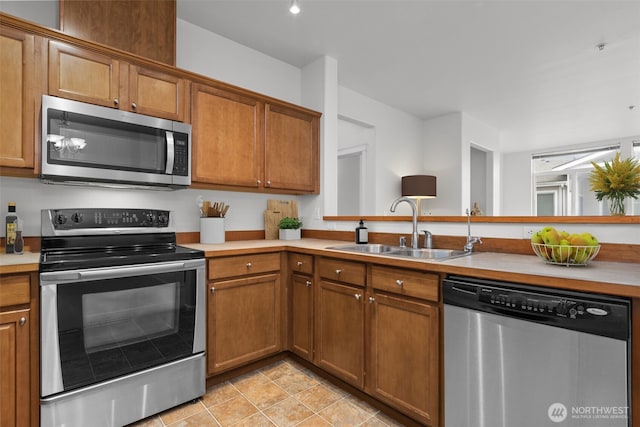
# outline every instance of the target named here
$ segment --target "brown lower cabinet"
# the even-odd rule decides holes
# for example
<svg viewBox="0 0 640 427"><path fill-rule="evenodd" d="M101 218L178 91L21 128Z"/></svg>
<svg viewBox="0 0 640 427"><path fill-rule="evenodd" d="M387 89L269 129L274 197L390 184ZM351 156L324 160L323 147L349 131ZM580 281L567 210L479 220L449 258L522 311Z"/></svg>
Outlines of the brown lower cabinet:
<svg viewBox="0 0 640 427"><path fill-rule="evenodd" d="M207 318L207 371L210 376L232 369L282 351L283 306L281 300L280 253L216 258L208 261L208 277L213 280L208 283Z"/></svg>
<svg viewBox="0 0 640 427"><path fill-rule="evenodd" d="M37 316L32 313L32 296L37 288L37 273L31 274L4 274L0 276L0 427L25 427L38 425L37 387L38 369L37 351L32 351L33 347L37 345L38 339Z"/></svg>
<svg viewBox="0 0 640 427"><path fill-rule="evenodd" d="M400 297L373 292L367 299L368 303L370 343L369 341L367 378L365 392L426 425L439 426L439 310L437 305L421 301L415 301Z"/></svg>

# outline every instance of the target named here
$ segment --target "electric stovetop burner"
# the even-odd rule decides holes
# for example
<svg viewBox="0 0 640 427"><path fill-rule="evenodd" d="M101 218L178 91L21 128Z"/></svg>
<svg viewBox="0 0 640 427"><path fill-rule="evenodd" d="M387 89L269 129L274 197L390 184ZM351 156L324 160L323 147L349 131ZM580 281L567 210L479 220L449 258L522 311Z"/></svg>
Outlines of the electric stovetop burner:
<svg viewBox="0 0 640 427"><path fill-rule="evenodd" d="M93 208L91 209L64 209L42 210L41 217L42 244L40 266L40 271L52 271L107 267L204 258L204 252L177 245L171 212L162 210L135 209Z"/></svg>

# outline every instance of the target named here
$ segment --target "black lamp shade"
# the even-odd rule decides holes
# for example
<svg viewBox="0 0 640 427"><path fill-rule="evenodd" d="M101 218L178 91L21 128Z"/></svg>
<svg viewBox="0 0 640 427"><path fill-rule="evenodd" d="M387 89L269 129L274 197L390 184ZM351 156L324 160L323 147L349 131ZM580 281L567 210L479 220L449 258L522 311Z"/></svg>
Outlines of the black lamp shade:
<svg viewBox="0 0 640 427"><path fill-rule="evenodd" d="M410 176L406 176L402 177L402 196L420 198L435 198L437 194L436 187L436 176L426 175L414 175Z"/></svg>

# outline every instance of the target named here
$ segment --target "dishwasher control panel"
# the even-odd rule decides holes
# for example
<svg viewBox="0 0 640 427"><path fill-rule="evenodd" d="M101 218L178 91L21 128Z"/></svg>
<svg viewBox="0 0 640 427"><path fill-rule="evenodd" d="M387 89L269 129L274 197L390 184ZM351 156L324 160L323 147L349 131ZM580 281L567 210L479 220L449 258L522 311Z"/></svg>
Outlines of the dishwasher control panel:
<svg viewBox="0 0 640 427"><path fill-rule="evenodd" d="M443 280L443 298L445 306L449 305L533 322L621 339L628 339L630 332L630 300L625 298L530 285L459 276L450 276Z"/></svg>
<svg viewBox="0 0 640 427"><path fill-rule="evenodd" d="M607 316L609 313L609 307L604 304L594 304L593 302L542 295L532 295L529 293L523 293L511 290L498 289L489 287L480 287L478 296L480 301L488 304L504 307L509 309L537 314L575 318L579 318L587 314L595 316Z"/></svg>

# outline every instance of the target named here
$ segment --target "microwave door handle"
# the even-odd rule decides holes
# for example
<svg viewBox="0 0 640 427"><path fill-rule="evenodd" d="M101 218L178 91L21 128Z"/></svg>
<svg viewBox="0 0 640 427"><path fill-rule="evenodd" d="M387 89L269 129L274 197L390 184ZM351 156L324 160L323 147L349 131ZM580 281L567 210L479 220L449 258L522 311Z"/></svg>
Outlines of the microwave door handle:
<svg viewBox="0 0 640 427"><path fill-rule="evenodd" d="M167 156L165 174L170 175L173 173L173 169L175 156L175 147L173 133L174 132L166 131Z"/></svg>

